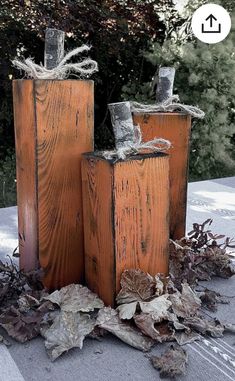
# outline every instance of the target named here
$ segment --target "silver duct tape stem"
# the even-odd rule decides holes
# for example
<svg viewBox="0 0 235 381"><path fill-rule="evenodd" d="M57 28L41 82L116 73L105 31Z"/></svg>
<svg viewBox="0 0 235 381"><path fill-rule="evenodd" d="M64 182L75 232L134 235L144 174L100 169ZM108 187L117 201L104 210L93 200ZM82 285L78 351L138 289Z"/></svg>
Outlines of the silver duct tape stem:
<svg viewBox="0 0 235 381"><path fill-rule="evenodd" d="M158 84L156 94L156 99L157 103L159 103L163 102L169 98L172 97L173 93L174 82L175 74L175 68L171 67L162 67L159 69L159 73Z"/></svg>
<svg viewBox="0 0 235 381"><path fill-rule="evenodd" d="M60 63L64 56L64 46L65 34L63 31L55 29L49 28L47 28L45 34L45 41L44 60L44 64L46 68L50 70L51 69L55 68Z"/></svg>
<svg viewBox="0 0 235 381"><path fill-rule="evenodd" d="M112 124L115 138L115 142L116 150L126 145L131 144L136 140L131 110L131 102L120 102L118 103L113 103L108 105L109 111L110 111L111 119Z"/></svg>

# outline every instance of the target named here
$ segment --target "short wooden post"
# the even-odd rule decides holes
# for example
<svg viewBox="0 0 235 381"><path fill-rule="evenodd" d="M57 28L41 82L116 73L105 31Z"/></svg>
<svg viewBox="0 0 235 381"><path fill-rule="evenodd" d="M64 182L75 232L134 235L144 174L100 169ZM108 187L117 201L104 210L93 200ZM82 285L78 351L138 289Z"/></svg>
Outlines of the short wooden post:
<svg viewBox="0 0 235 381"><path fill-rule="evenodd" d="M168 217L169 207L169 158L167 154L161 153L140 154L124 160L103 159L94 153L83 154L82 167L83 201L85 234L85 270L87 286L99 295L107 305L114 305L116 295L120 288L120 277L124 269L139 268L153 275L159 272L168 274L168 261L169 227Z"/></svg>
<svg viewBox="0 0 235 381"><path fill-rule="evenodd" d="M82 153L93 149L93 81L73 80L14 80L13 85L14 113L16 148L19 227L20 269L29 270L35 269L39 262L45 272L44 285L50 289L58 288L73 282L83 281L84 268L82 200L80 164Z"/></svg>
<svg viewBox="0 0 235 381"><path fill-rule="evenodd" d="M186 221L187 194L188 172L189 148L190 143L191 121L191 116L181 113L176 112L172 113L164 113L134 113L133 118L135 124L139 124L142 134L142 138L144 142L154 139L156 137L160 137L171 141L172 147L170 150L170 237L173 239L179 239L185 235Z"/></svg>

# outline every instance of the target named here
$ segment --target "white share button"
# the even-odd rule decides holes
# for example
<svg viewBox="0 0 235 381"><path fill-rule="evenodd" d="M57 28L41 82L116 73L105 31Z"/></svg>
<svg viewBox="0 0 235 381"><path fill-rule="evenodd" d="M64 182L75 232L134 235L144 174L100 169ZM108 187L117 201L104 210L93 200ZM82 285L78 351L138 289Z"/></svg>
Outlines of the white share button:
<svg viewBox="0 0 235 381"><path fill-rule="evenodd" d="M220 42L226 38L230 31L231 27L231 19L229 13L222 6L215 4L210 3L200 6L194 13L192 19L192 30L195 36L201 41L210 44L214 44Z"/></svg>

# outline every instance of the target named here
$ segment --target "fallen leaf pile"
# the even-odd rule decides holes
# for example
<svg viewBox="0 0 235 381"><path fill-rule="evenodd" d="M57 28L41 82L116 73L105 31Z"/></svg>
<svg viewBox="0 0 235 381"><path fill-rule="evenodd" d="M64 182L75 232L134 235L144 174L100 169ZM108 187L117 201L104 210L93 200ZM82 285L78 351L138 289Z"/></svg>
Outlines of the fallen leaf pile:
<svg viewBox="0 0 235 381"><path fill-rule="evenodd" d="M235 241L223 235L216 235L212 234L211 230L207 229L211 224L213 220L209 219L202 224L193 223L193 231L188 233L188 237L185 237L180 240L170 242L170 266L169 270L173 281L178 288L184 279L191 285L195 284L199 280L210 280L212 276L217 276L225 278L228 278L235 274L235 270L230 259L228 254L226 254L226 248L235 248ZM225 239L223 243L219 243L220 239Z"/></svg>
<svg viewBox="0 0 235 381"><path fill-rule="evenodd" d="M187 354L180 346L200 339L204 336L221 337L226 330L235 332L235 326L231 324L226 324L215 319L205 318L204 309L216 310L217 303L228 303L227 299L219 294L206 288L198 290L197 280L208 279L213 275L229 277L235 273L232 263L225 251L226 246L232 247L230 239L226 239L222 245L217 242L224 236L213 236L210 230L205 230L206 226L211 224L211 219L200 225L194 223L194 229L189 235L176 242L170 241L170 273L169 277L159 274L152 276L138 269L132 269L124 271L121 278L121 289L116 298L117 308L105 307L101 299L86 287L78 284L72 284L50 294L44 290L40 281L41 272L36 272L25 274L19 271L13 263L7 264L0 263L0 326L4 328L9 336L22 343L39 335L45 339L45 348L50 358L54 360L72 348L82 348L85 337L95 338L108 332L114 335L124 342L139 350L148 351L157 343L168 342L176 342L161 357L153 356L151 360L153 366L159 370L162 377L173 377L186 373ZM0 343L8 343L7 339L0 336Z"/></svg>

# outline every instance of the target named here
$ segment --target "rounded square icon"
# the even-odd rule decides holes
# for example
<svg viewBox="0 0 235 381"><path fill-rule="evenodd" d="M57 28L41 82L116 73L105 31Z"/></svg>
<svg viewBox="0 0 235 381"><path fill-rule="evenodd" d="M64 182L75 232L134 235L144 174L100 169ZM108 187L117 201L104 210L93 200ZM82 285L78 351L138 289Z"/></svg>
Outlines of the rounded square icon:
<svg viewBox="0 0 235 381"><path fill-rule="evenodd" d="M193 33L200 41L210 44L214 44L220 42L226 38L230 31L231 27L231 19L229 13L222 6L215 4L210 3L201 6L194 12L191 25Z"/></svg>

